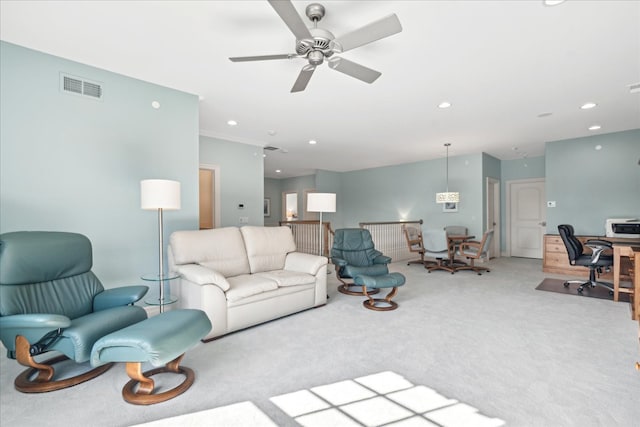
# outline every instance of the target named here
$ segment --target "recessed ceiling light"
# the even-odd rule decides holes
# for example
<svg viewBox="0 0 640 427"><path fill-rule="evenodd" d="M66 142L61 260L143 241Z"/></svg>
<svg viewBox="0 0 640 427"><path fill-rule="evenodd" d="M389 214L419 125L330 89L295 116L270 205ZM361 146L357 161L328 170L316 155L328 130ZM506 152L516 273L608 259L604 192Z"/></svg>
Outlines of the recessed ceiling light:
<svg viewBox="0 0 640 427"><path fill-rule="evenodd" d="M438 106L438 108L443 109L445 109L451 107L451 103L444 101L445 102L441 102Z"/></svg>
<svg viewBox="0 0 640 427"><path fill-rule="evenodd" d="M316 140L310 140L307 142L311 145L313 145L317 144L317 141Z"/></svg>
<svg viewBox="0 0 640 427"><path fill-rule="evenodd" d="M544 0L543 3L546 6L555 6L560 4L564 2L566 0Z"/></svg>
<svg viewBox="0 0 640 427"><path fill-rule="evenodd" d="M596 148L594 149L598 151L601 150L603 148L602 145L597 145L593 148Z"/></svg>
<svg viewBox="0 0 640 427"><path fill-rule="evenodd" d="M235 126L239 123L237 121L233 120L228 120L227 123L229 126Z"/></svg>
<svg viewBox="0 0 640 427"><path fill-rule="evenodd" d="M592 109L592 108L596 107L597 104L592 102L588 102L584 104L580 107L580 108L584 110L588 109Z"/></svg>
<svg viewBox="0 0 640 427"><path fill-rule="evenodd" d="M277 173L281 173L281 170L280 169L276 169L275 172Z"/></svg>
<svg viewBox="0 0 640 427"><path fill-rule="evenodd" d="M160 107L160 103L157 101L152 101L152 103L151 104L154 109L159 109Z"/></svg>
<svg viewBox="0 0 640 427"><path fill-rule="evenodd" d="M274 130L269 130L268 129L267 134L271 136L275 136L277 132Z"/></svg>
<svg viewBox="0 0 640 427"><path fill-rule="evenodd" d="M601 126L599 125L593 125L588 128L588 129L592 131L601 129Z"/></svg>

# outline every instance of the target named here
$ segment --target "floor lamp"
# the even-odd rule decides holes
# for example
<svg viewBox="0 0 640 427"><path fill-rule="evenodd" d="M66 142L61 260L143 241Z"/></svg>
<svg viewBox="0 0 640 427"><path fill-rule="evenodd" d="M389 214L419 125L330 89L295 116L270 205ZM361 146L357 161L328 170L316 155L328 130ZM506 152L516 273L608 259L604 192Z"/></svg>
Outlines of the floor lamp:
<svg viewBox="0 0 640 427"><path fill-rule="evenodd" d="M336 193L308 193L307 204L307 211L312 212L320 212L319 220L320 256L323 256L323 223L322 218L323 212L336 212Z"/></svg>
<svg viewBox="0 0 640 427"><path fill-rule="evenodd" d="M163 306L165 301L164 290L165 275L164 268L163 217L163 210L177 210L181 208L180 197L180 182L176 181L156 179L141 180L141 209L146 210L157 210L158 214L158 257L159 309L162 314L163 310Z"/></svg>

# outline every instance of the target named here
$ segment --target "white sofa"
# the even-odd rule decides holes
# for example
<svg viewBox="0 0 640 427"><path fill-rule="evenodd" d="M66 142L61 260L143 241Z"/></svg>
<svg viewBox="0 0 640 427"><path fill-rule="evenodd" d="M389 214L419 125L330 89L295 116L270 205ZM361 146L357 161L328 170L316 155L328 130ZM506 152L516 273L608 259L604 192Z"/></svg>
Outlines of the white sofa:
<svg viewBox="0 0 640 427"><path fill-rule="evenodd" d="M171 281L171 294L177 297L179 308L194 308L202 310L207 314L213 326L212 331L203 340L208 340L235 331L310 308L326 304L327 257L297 252L291 230L287 227L267 227L245 226L240 228L230 227L208 230L178 231L171 234L167 252L169 269L180 274L180 279Z"/></svg>

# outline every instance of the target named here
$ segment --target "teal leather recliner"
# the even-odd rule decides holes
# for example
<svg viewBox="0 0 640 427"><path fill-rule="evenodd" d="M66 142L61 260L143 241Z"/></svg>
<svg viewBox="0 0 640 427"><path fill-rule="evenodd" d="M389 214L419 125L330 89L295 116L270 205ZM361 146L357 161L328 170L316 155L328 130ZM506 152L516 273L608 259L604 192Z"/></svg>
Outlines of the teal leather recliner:
<svg viewBox="0 0 640 427"><path fill-rule="evenodd" d="M336 275L341 284L337 289L342 293L350 295L366 295L363 291L357 290L363 287L353 284L353 280L358 274L372 277L385 275L389 274L388 265L391 261L390 257L383 255L380 251L376 250L369 230L358 228L336 229L331 254L332 263L336 265ZM378 293L379 289L370 289L367 293L371 295Z"/></svg>
<svg viewBox="0 0 640 427"><path fill-rule="evenodd" d="M17 377L14 383L17 390L28 393L52 391L72 386L96 377L110 368L112 364L102 366L70 378L55 379L54 364L68 359L81 363L89 361L94 343L105 335L146 319L146 311L141 307L133 306L149 289L145 286L129 286L105 290L98 278L92 272L92 246L88 238L80 234L62 232L20 231L0 234L0 339L7 349L8 356L28 368ZM55 350L63 354L44 361L36 361L35 356Z"/></svg>

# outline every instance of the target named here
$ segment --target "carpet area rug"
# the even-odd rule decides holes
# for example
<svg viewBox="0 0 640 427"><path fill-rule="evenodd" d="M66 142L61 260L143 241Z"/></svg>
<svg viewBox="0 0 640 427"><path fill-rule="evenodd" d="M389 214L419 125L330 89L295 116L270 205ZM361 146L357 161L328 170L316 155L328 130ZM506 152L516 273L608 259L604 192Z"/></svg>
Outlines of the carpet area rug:
<svg viewBox="0 0 640 427"><path fill-rule="evenodd" d="M564 285L565 280L549 278L546 278L534 289L564 294L613 300L613 298L608 289L597 285L595 288L585 287L582 293L580 293L576 290L579 284L573 283L566 287ZM619 301L624 302L629 302L629 294L624 293L620 293Z"/></svg>
<svg viewBox="0 0 640 427"><path fill-rule="evenodd" d="M406 427L496 427L506 425L503 420L481 414L478 409L454 399L443 396L436 391L423 385L415 385L394 372L387 371L380 373L297 391L273 397L269 400L298 424L304 427L361 427L365 426ZM137 425L131 427L208 426L241 427L277 427L275 423L253 403L249 401Z"/></svg>

